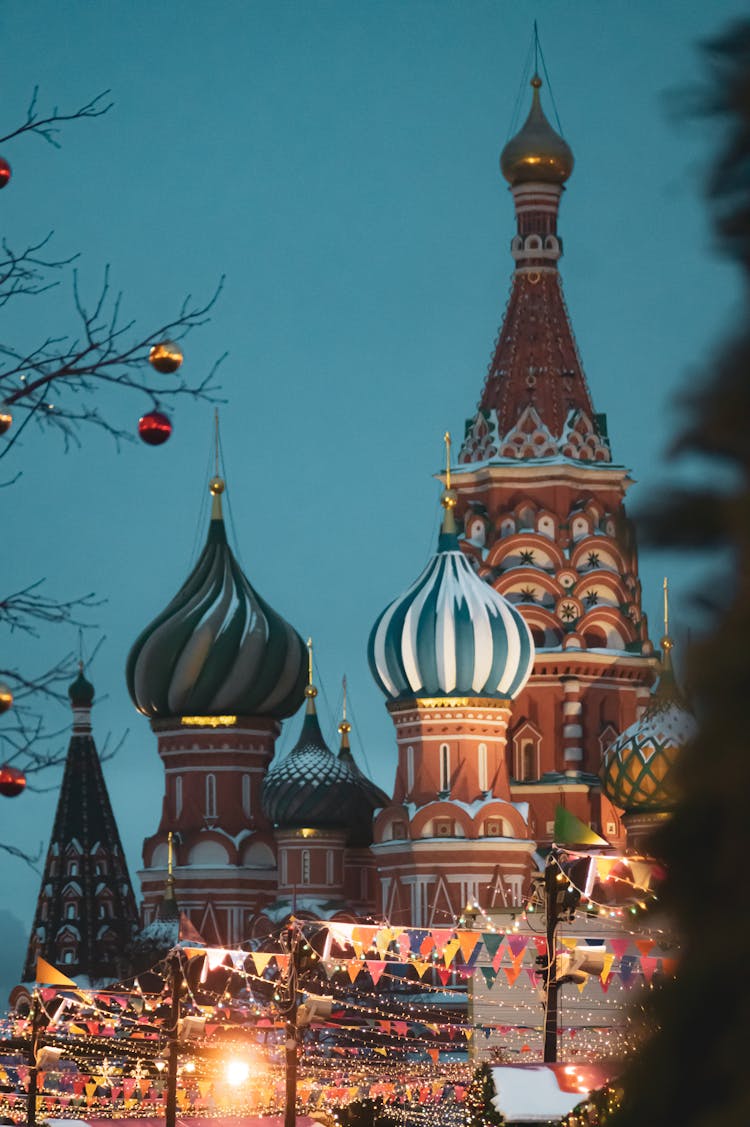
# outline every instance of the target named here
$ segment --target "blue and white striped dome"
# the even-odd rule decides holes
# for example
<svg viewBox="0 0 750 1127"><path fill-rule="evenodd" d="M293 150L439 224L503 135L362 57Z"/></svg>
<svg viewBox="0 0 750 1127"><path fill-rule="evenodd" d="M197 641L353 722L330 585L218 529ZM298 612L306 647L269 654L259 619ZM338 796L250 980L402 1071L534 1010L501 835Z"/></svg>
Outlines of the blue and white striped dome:
<svg viewBox="0 0 750 1127"><path fill-rule="evenodd" d="M367 651L372 674L385 695L393 700L437 696L473 696L512 699L522 690L532 670L534 646L529 628L520 613L476 574L453 531L442 531L437 552L413 585L382 612L371 632Z"/></svg>

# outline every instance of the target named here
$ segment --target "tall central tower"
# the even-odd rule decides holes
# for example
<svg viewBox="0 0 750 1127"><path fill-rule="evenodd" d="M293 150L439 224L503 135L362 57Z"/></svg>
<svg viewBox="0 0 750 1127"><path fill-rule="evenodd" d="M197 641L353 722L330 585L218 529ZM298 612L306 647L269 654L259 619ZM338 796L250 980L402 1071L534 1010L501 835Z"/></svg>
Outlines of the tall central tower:
<svg viewBox="0 0 750 1127"><path fill-rule="evenodd" d="M608 744L641 715L654 677L653 651L642 609L635 540L622 503L630 480L626 469L612 461L605 416L596 414L566 308L558 265L563 250L557 224L560 202L575 161L568 145L547 121L540 100L541 79L533 76L531 109L524 125L501 153L501 170L510 187L516 212L516 232L510 245L514 266L510 298L475 416L468 420L454 475L462 548L472 559L480 575L522 612L532 632L536 650L532 675L515 703L507 750L515 800L533 800L537 813L534 831L538 842L550 841L557 795L543 800L544 789L565 787L569 804L614 840L622 840L619 814L589 788Z"/></svg>

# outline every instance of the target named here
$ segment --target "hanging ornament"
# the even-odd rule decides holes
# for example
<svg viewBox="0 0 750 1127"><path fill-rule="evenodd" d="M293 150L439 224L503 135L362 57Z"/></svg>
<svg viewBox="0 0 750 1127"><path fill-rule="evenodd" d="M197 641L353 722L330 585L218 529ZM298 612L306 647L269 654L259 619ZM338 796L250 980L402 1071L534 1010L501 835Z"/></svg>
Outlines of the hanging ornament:
<svg viewBox="0 0 750 1127"><path fill-rule="evenodd" d="M11 427L13 419L12 413L4 406L0 406L0 435L5 434Z"/></svg>
<svg viewBox="0 0 750 1127"><path fill-rule="evenodd" d="M8 185L11 178L11 166L4 158L0 157L0 190Z"/></svg>
<svg viewBox="0 0 750 1127"><path fill-rule="evenodd" d="M23 791L26 785L26 779L24 774L20 769L4 763L0 768L0 795L7 797L16 797Z"/></svg>
<svg viewBox="0 0 750 1127"><path fill-rule="evenodd" d="M183 361L183 354L178 345L173 341L165 340L154 345L151 349L149 355L149 361L153 368L163 374L170 374L176 371L181 365Z"/></svg>
<svg viewBox="0 0 750 1127"><path fill-rule="evenodd" d="M156 446L160 445L168 440L172 432L172 423L164 413L154 410L144 415L139 419L138 432L142 441L149 445Z"/></svg>
<svg viewBox="0 0 750 1127"><path fill-rule="evenodd" d="M10 709L13 703L13 694L8 685L0 681L0 715Z"/></svg>

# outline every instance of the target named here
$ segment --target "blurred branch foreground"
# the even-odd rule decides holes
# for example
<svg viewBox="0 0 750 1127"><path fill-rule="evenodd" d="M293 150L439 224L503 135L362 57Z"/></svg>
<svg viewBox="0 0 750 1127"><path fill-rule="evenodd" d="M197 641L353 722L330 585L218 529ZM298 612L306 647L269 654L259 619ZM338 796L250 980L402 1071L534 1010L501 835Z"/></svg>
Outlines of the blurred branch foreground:
<svg viewBox="0 0 750 1127"><path fill-rule="evenodd" d="M23 471L15 460L23 453L23 437L31 423L45 432L57 431L66 450L73 443L81 445L81 432L87 425L104 429L118 443L135 438L136 428L112 413L113 397L106 390L131 393L143 412L136 431L143 441L156 446L170 437L172 420L165 410L180 397L215 401L219 390L215 378L222 356L210 370L192 380L176 374L182 365L181 341L193 330L206 324L222 290L223 278L207 300L195 302L189 294L175 313L145 330L123 314L123 296L113 290L107 265L99 292L91 302L82 295L75 267L77 255L58 258L51 253L51 233L18 249L5 237L0 245L0 313L8 327L15 302L43 295L67 279L72 287L70 330L62 335L45 335L30 348L15 346L4 332L0 340L0 465L11 467L0 488L10 488ZM92 628L88 613L99 604L92 593L59 599L47 593L45 578L30 573L22 546L8 535L5 541L3 588L0 592L0 764L10 765L23 779L64 761L68 717L60 731L47 721L46 704L67 700L65 690L75 673L77 655L72 648L40 671L21 669L13 658L14 635L33 636L46 646L43 629L50 625ZM40 112L35 88L24 122L0 135L0 188L23 191L23 185L14 183L6 146L33 135L59 148L62 126L106 115L113 106L107 90L76 109ZM31 862L32 858L15 846L0 842L0 849Z"/></svg>

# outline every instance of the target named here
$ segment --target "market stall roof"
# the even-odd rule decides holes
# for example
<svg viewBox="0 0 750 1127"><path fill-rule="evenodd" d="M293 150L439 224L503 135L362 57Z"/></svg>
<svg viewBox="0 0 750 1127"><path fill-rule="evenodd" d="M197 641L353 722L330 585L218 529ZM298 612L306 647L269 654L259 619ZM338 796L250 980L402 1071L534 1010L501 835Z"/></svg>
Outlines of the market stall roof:
<svg viewBox="0 0 750 1127"><path fill-rule="evenodd" d="M611 1071L599 1064L541 1064L500 1066L491 1068L495 1092L492 1103L504 1117L507 1124L537 1124L556 1123L595 1090L605 1085L612 1077Z"/></svg>

